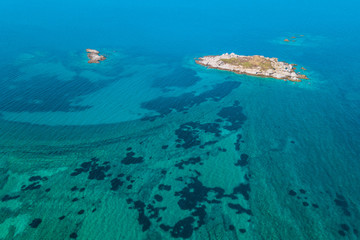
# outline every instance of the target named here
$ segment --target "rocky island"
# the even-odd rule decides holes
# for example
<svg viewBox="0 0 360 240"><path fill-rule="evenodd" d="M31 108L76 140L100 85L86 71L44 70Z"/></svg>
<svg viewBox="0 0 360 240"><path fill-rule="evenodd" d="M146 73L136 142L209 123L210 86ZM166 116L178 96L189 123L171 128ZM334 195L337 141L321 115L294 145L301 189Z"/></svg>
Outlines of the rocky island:
<svg viewBox="0 0 360 240"><path fill-rule="evenodd" d="M99 52L99 51L92 49L86 49L87 55L90 60L89 59L88 63L99 63L99 61L102 61L106 59L106 57L101 55L100 57Z"/></svg>
<svg viewBox="0 0 360 240"><path fill-rule="evenodd" d="M196 59L196 63L207 67L212 68L234 72L239 74L243 74L255 76L266 77L278 79L294 81L295 82L299 82L303 79L308 79L306 76L295 72L295 64L291 64L284 62L278 61L278 58L271 58L257 55L251 56L247 56L237 55L233 53L230 54L226 53L225 54L213 56L206 56Z"/></svg>

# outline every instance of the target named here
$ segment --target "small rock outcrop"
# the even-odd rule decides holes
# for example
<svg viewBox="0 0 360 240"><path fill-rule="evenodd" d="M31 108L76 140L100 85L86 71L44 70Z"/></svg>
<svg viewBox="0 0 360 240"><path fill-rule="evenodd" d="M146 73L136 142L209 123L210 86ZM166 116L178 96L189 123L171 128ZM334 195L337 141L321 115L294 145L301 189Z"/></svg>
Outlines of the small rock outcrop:
<svg viewBox="0 0 360 240"><path fill-rule="evenodd" d="M272 58L256 55L250 56L237 55L233 53L230 54L226 53L225 54L213 56L205 56L197 59L196 63L207 67L212 68L234 72L239 74L243 74L257 76L273 78L277 79L288 80L300 83L301 79L309 79L304 75L296 73L294 68L295 64L291 64L284 62L278 61L278 58Z"/></svg>
<svg viewBox="0 0 360 240"><path fill-rule="evenodd" d="M99 61L102 61L106 59L106 57L101 55L99 55L99 51L92 49L86 49L87 55L90 60L89 59L88 63L99 63Z"/></svg>

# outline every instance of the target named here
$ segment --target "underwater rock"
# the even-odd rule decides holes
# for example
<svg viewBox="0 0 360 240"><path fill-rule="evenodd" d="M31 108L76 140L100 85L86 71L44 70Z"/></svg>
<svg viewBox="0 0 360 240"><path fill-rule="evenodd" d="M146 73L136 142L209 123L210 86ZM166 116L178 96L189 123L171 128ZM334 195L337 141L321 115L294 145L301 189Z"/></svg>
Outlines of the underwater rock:
<svg viewBox="0 0 360 240"><path fill-rule="evenodd" d="M313 204L311 205L315 208L319 208L319 205L317 204Z"/></svg>
<svg viewBox="0 0 360 240"><path fill-rule="evenodd" d="M175 168L176 167L179 169L184 169L184 165L194 165L198 163L201 165L202 165L201 162L201 158L199 157L192 157L187 160L182 160L179 162L175 164Z"/></svg>
<svg viewBox="0 0 360 240"><path fill-rule="evenodd" d="M144 162L144 158L142 157L134 157L135 153L133 152L128 152L126 156L121 162L122 163L126 165L134 164L138 164Z"/></svg>
<svg viewBox="0 0 360 240"><path fill-rule="evenodd" d="M42 221L42 219L38 218L36 218L28 225L33 228L37 228L40 224Z"/></svg>
<svg viewBox="0 0 360 240"><path fill-rule="evenodd" d="M176 146L177 148L181 148L187 149L196 146L200 146L201 144L201 139L200 137L201 133L212 133L215 137L219 137L221 133L220 125L216 123L206 123L202 124L199 122L186 122L188 123L181 124L179 130L178 128L175 132L178 138L176 141L178 143ZM212 140L209 144L214 143Z"/></svg>
<svg viewBox="0 0 360 240"><path fill-rule="evenodd" d="M82 173L88 173L88 179L93 180L93 179L100 180L104 180L106 176L105 173L110 170L111 166L110 168L109 162L104 162L101 166L99 162L100 159L94 157L90 160L92 161L83 162L80 166L80 167L75 169L70 175L72 176L76 176ZM73 191L78 190L76 186L71 189L71 191Z"/></svg>
<svg viewBox="0 0 360 240"><path fill-rule="evenodd" d="M336 205L342 209L345 216L351 216L351 214L349 210L349 205L347 201L343 195L336 193L336 199L334 201Z"/></svg>
<svg viewBox="0 0 360 240"><path fill-rule="evenodd" d="M73 232L74 233L71 233L69 237L72 239L76 239L78 237L77 233Z"/></svg>
<svg viewBox="0 0 360 240"><path fill-rule="evenodd" d="M243 167L247 165L248 165L248 160L249 156L246 154L241 154L241 159L236 162L235 165L235 166L239 166Z"/></svg>
<svg viewBox="0 0 360 240"><path fill-rule="evenodd" d="M291 196L296 196L297 193L293 190L291 190L287 193Z"/></svg>
<svg viewBox="0 0 360 240"><path fill-rule="evenodd" d="M20 197L20 195L11 196L9 195L5 195L1 200L2 202L6 202L7 201L16 199Z"/></svg>
<svg viewBox="0 0 360 240"><path fill-rule="evenodd" d="M160 115L154 116L150 116L142 118L142 120L154 121L158 117L163 117L169 114L174 111L179 112L183 112L188 110L192 107L211 100L212 101L218 102L221 100L242 84L237 81L227 81L215 85L209 90L197 95L193 92L183 94L179 96L162 97L156 98L146 102L141 103L141 107L145 109L157 112Z"/></svg>

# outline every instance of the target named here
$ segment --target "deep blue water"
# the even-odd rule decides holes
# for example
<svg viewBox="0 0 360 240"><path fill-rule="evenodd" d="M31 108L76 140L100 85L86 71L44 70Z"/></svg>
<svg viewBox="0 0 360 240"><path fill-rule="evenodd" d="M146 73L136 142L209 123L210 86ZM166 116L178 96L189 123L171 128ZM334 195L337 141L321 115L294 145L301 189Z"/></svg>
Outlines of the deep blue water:
<svg viewBox="0 0 360 240"><path fill-rule="evenodd" d="M3 58L0 62L0 128L1 132L0 187L0 239L100 239L165 239L180 238L203 239L360 239L360 194L358 190L360 183L360 53L360 28L359 3L355 1L305 1L297 3L286 1L152 1L70 1L54 2L13 0L0 2L0 46ZM244 76L206 68L195 64L194 59L206 55L218 55L226 52L247 55L264 55L305 67L309 80L298 83ZM86 47L98 50L108 58L99 64L87 64ZM285 39L295 40L286 44Z"/></svg>

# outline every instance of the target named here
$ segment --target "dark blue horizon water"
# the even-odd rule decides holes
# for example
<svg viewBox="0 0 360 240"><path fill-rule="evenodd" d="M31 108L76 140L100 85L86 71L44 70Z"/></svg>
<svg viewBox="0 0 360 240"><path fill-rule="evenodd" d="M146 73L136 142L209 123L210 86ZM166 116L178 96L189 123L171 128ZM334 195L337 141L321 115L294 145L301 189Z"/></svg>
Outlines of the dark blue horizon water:
<svg viewBox="0 0 360 240"><path fill-rule="evenodd" d="M359 3L355 1L306 1L299 3L284 1L163 1L70 1L54 2L13 0L0 2L0 47L3 59L0 63L0 147L0 239L100 239L193 239L360 239L360 233L360 173L360 72L360 28ZM206 55L215 55L227 52L245 55L262 55L297 64L310 79L297 83L253 77L205 68L196 64L193 59ZM86 47L98 50L108 58L99 64L87 64ZM283 39L295 40L286 44Z"/></svg>

